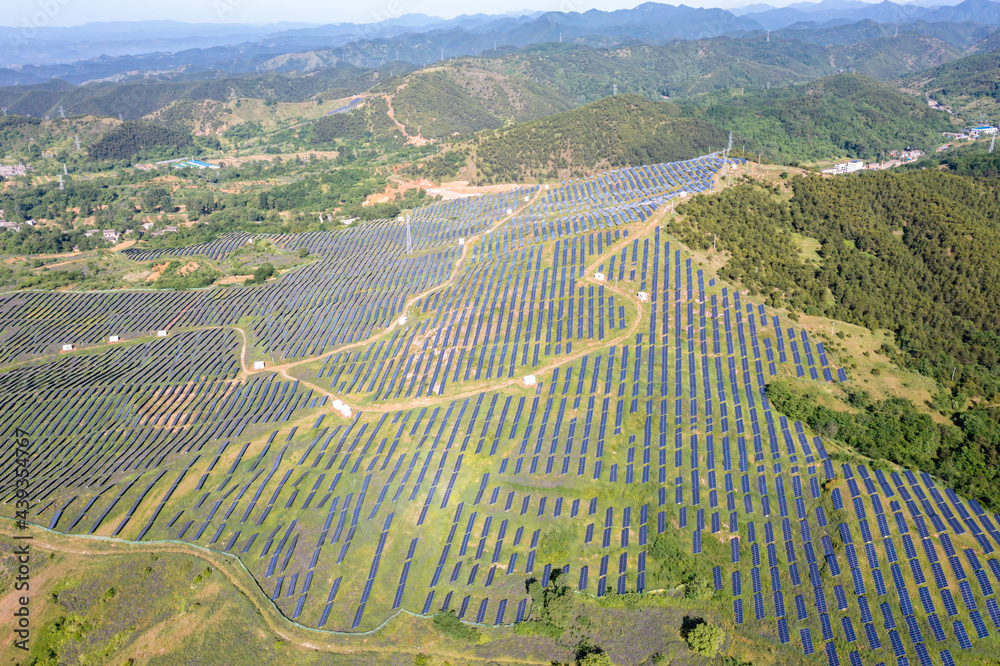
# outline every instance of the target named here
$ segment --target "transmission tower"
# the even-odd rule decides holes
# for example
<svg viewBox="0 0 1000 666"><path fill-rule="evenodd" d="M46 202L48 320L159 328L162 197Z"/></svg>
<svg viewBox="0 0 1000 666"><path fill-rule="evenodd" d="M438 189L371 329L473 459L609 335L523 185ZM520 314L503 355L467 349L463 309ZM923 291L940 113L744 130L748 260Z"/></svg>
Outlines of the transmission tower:
<svg viewBox="0 0 1000 666"><path fill-rule="evenodd" d="M65 113L62 105L60 105L59 113L61 118L64 119L65 119Z"/></svg>
<svg viewBox="0 0 1000 666"><path fill-rule="evenodd" d="M991 154L994 150L994 146L995 142L996 134L991 135L991 141L989 151Z"/></svg>
<svg viewBox="0 0 1000 666"><path fill-rule="evenodd" d="M730 131L728 141L727 152L727 156L729 151L731 151L732 147L732 131Z"/></svg>
<svg viewBox="0 0 1000 666"><path fill-rule="evenodd" d="M62 176L63 175L59 175L59 187L60 191L64 191L64 182Z"/></svg>
<svg viewBox="0 0 1000 666"><path fill-rule="evenodd" d="M411 236L410 217L408 214L405 219L406 229L406 249L408 254L412 252L412 241Z"/></svg>
<svg viewBox="0 0 1000 666"><path fill-rule="evenodd" d="M80 141L77 135L74 139L77 151L81 151Z"/></svg>

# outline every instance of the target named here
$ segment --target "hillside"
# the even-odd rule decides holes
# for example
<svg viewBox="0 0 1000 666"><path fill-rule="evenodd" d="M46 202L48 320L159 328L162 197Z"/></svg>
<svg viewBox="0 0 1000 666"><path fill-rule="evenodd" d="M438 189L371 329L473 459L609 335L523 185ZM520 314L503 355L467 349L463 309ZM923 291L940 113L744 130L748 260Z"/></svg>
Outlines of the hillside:
<svg viewBox="0 0 1000 666"><path fill-rule="evenodd" d="M172 153L191 145L193 141L191 133L143 121L127 121L110 130L88 148L88 152L91 159L104 160L122 160L131 158L139 154L148 154L158 150L166 150Z"/></svg>
<svg viewBox="0 0 1000 666"><path fill-rule="evenodd" d="M57 116L61 105L67 115L97 114L134 120L155 112L179 100L227 102L237 97L286 102L301 102L319 95L335 98L346 97L366 90L381 78L390 75L389 70L370 70L343 65L305 74L268 74L223 78L204 81L166 81L153 79L133 82L93 84L78 86L61 81L52 81L36 85L0 87L0 106L7 107L9 114L40 116ZM395 72L410 71L407 67L395 66Z"/></svg>
<svg viewBox="0 0 1000 666"><path fill-rule="evenodd" d="M993 50L989 52L972 55L928 70L904 79L903 84L928 96L955 113L972 120L981 113L993 114L1000 103L1000 51Z"/></svg>
<svg viewBox="0 0 1000 666"><path fill-rule="evenodd" d="M750 151L761 151L766 158L779 162L819 160L844 155L868 159L909 146L931 153L940 143L940 132L950 129L949 117L945 112L931 109L919 99L862 75L842 74L803 84L768 90L747 90L742 94L722 93L695 100L685 106L684 114L699 118L733 132L740 145L745 141Z"/></svg>
<svg viewBox="0 0 1000 666"><path fill-rule="evenodd" d="M1000 320L995 315L1000 309L1000 230L994 221L1000 213L1000 179L976 180L932 170L916 170L906 173L875 172L848 178L797 177L790 181L791 201L775 200L755 186L743 185L728 190L715 201L699 198L681 208L690 225L677 230L686 242L706 249L717 235L720 246L733 255L722 275L738 281L775 304L786 304L795 310L893 332L900 348L899 361L967 394L995 399L1000 393ZM817 241L818 265L803 260L792 233Z"/></svg>
<svg viewBox="0 0 1000 666"><path fill-rule="evenodd" d="M473 159L479 180L485 183L555 179L624 165L676 160L706 152L711 145L722 148L726 137L721 130L700 120L680 117L680 106L664 102L653 102L636 95L622 95L604 99L584 107L500 130L481 134L476 138Z"/></svg>

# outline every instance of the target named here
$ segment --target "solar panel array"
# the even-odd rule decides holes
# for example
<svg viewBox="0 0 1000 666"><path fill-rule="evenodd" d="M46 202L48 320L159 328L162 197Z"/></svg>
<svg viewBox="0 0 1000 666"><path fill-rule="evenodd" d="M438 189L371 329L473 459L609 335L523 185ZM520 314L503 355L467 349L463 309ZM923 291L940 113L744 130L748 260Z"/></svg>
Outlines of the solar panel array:
<svg viewBox="0 0 1000 666"><path fill-rule="evenodd" d="M670 531L702 562L734 623L809 655L821 651L830 663L929 659L930 649L944 662L999 626L996 519L924 475L834 463L807 426L772 412L763 387L776 375L820 382L847 381L818 340L713 278L660 230L661 203L707 189L724 160L712 155L685 162L618 170L596 178L433 204L411 215L414 253L406 255L403 225L389 220L346 230L270 238L287 249L306 247L321 260L266 285L191 292L25 293L0 296L0 356L13 366L0 375L0 387L15 406L0 415L0 429L25 428L36 443L39 497L32 521L60 531L141 540L178 539L236 554L286 615L305 625L342 630L370 630L399 608L426 614L453 608L468 622L492 624L523 620L531 614L523 579L579 572L560 581L590 595L646 590L651 541ZM215 257L247 239L233 236L188 251ZM245 354L281 365L282 373L246 371ZM572 545L553 562L548 540L555 534ZM102 342L112 334L141 340L114 346ZM348 418L331 409L335 399L353 406ZM80 351L46 357L68 341ZM163 328L167 338L141 337Z"/></svg>

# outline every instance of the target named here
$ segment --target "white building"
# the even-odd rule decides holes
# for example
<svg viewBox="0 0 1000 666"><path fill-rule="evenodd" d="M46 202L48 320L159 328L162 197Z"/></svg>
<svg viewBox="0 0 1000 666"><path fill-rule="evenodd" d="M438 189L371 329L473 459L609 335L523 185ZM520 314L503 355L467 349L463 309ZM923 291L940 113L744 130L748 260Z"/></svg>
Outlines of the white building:
<svg viewBox="0 0 1000 666"><path fill-rule="evenodd" d="M858 171L864 168L864 162L858 158L847 162L835 164L833 168L833 173L836 174L850 173Z"/></svg>

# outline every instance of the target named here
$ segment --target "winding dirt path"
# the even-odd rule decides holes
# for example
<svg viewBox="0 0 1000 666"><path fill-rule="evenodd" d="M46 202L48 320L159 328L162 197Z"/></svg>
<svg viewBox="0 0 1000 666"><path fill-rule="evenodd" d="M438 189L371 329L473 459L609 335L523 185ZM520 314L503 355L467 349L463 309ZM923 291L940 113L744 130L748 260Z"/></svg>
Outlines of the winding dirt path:
<svg viewBox="0 0 1000 666"><path fill-rule="evenodd" d="M488 663L491 659L479 657L466 653L443 650L437 645L432 648L402 644L389 646L371 645L371 637L401 615L411 621L426 622L429 617L402 610L395 612L376 628L366 632L338 632L310 628L288 619L280 612L257 582L236 556L181 542L137 542L110 538L63 534L32 525L31 548L91 557L100 556L118 556L145 553L168 553L198 557L223 574L256 609L271 631L286 641L304 649L314 649L343 654L383 653L416 655L423 651L429 651L453 660L457 663ZM523 664L550 664L549 660L518 659L505 656L503 662ZM5 537L13 537L14 533L5 525L0 531Z"/></svg>

